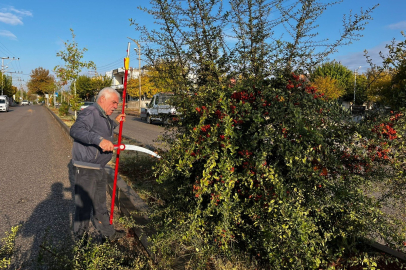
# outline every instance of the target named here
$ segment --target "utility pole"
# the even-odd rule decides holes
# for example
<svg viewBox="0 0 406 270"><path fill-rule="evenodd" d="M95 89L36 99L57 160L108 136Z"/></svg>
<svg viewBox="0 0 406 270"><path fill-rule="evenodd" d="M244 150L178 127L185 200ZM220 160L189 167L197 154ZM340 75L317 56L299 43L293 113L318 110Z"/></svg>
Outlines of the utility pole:
<svg viewBox="0 0 406 270"><path fill-rule="evenodd" d="M6 71L3 73L10 73L10 74L14 73L18 74L22 74L22 71L18 72L19 71L15 72ZM11 77L13 76L11 75L10 75Z"/></svg>
<svg viewBox="0 0 406 270"><path fill-rule="evenodd" d="M356 89L356 79L358 70L362 67L360 66L356 69L354 69L354 74L355 78L354 83L354 101L353 106L355 106L355 99L356 95L355 97Z"/></svg>
<svg viewBox="0 0 406 270"><path fill-rule="evenodd" d="M20 82L20 100L23 99L23 89L22 82L25 80L23 80L19 77L18 76L17 81Z"/></svg>
<svg viewBox="0 0 406 270"><path fill-rule="evenodd" d="M141 48L140 44L136 41L134 42L136 43L138 47L139 61L139 71L138 75L139 79L139 108L140 118L141 116L141 70L140 66L141 60ZM136 50L135 48L134 50Z"/></svg>
<svg viewBox="0 0 406 270"><path fill-rule="evenodd" d="M141 104L141 67L140 69L141 61L141 47L138 41L137 41L133 39L129 38L131 40L135 42L138 47L139 61L139 71L138 75L139 79L139 112L141 118L141 111L142 113ZM137 51L137 48L134 48L135 51Z"/></svg>
<svg viewBox="0 0 406 270"><path fill-rule="evenodd" d="M4 82L4 60L7 59L12 60L10 61L15 60L19 60L19 58L12 57L14 58L10 59L10 57L1 57L2 63L1 67L2 79L1 77L2 81L2 86L1 95L3 95L4 85L3 80Z"/></svg>
<svg viewBox="0 0 406 270"><path fill-rule="evenodd" d="M6 71L3 73L10 73L10 74L14 73L18 74L22 73L22 71L20 72L14 72ZM10 75L11 79L11 84L13 80L12 78L12 75ZM2 92L2 94L3 94L3 93Z"/></svg>

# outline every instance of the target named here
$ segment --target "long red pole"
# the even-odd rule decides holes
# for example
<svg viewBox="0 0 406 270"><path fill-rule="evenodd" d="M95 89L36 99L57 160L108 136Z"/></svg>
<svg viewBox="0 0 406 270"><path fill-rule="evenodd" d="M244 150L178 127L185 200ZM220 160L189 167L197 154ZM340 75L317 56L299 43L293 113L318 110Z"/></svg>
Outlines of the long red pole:
<svg viewBox="0 0 406 270"><path fill-rule="evenodd" d="M118 147L117 150L115 166L114 182L113 185L112 198L110 216L110 224L114 223L113 222L114 210L115 195L116 193L116 188L118 172L119 163L120 147ZM122 97L123 101L121 114L125 114L126 91L127 87L127 81L129 65L130 41L128 44L127 51L127 56L124 60L125 73L124 80L124 84L123 93ZM122 133L123 121L120 121L119 127L118 144L119 145L121 145Z"/></svg>

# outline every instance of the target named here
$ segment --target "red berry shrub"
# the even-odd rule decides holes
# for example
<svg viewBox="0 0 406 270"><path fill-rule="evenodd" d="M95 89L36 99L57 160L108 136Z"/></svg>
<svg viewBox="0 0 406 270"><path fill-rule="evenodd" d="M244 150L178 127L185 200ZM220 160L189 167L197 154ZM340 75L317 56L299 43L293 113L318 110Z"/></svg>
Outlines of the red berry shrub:
<svg viewBox="0 0 406 270"><path fill-rule="evenodd" d="M196 95L179 96L177 103L183 116L179 121L177 137L157 168L158 180L168 187L165 216L160 216L162 233L169 230L178 232L180 241L193 246L202 254L231 253L248 254L258 260L280 268L295 269L325 267L348 252L352 252L357 240L373 233L395 242L399 240L392 231L394 220L385 218L380 207L385 196L379 196L380 202L373 196L370 188L379 186L391 176L398 175L397 155L393 149L393 141L400 141L396 128L398 121L403 120L403 114L393 114L387 123L380 124L369 119L360 125L351 120L351 116L334 101L327 100L324 95L294 74L288 78L274 82L253 83L246 81L228 88L199 89Z"/></svg>

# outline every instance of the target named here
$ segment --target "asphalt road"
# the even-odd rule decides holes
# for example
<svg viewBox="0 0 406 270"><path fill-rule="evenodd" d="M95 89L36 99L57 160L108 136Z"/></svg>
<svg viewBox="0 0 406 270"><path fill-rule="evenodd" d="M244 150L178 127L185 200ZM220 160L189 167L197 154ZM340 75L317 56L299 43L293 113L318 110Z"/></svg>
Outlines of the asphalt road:
<svg viewBox="0 0 406 270"><path fill-rule="evenodd" d="M44 107L38 105L28 106L11 107L8 113L0 112L0 196L1 200L0 209L0 238L3 238L10 227L19 224L23 224L16 241L17 251L17 257L11 269L32 269L30 262L38 254L40 244L47 233L47 239L63 240L65 244L70 242L72 213L73 213L72 188L69 178L67 166L70 160L71 150L71 144L64 133Z"/></svg>
<svg viewBox="0 0 406 270"><path fill-rule="evenodd" d="M141 143L145 145L150 146L161 148L164 148L164 146L159 140L159 136L163 134L165 129L163 124L158 123L148 124L145 120L141 120L139 116L127 115L126 121L123 125L123 135L132 138ZM110 118L114 119L118 116L121 111L118 110L112 114ZM119 130L118 126L115 131L118 132Z"/></svg>

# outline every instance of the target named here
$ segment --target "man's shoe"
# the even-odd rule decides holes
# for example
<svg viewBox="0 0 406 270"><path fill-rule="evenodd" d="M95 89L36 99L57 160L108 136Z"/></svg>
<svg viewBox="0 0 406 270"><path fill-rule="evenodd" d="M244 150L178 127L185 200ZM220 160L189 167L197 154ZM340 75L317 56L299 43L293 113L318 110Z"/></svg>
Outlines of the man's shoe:
<svg viewBox="0 0 406 270"><path fill-rule="evenodd" d="M126 232L122 230L115 230L114 234L110 236L109 235L109 240L112 241L114 241L126 236Z"/></svg>

